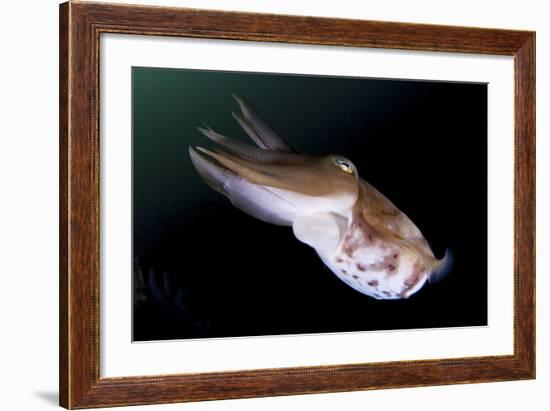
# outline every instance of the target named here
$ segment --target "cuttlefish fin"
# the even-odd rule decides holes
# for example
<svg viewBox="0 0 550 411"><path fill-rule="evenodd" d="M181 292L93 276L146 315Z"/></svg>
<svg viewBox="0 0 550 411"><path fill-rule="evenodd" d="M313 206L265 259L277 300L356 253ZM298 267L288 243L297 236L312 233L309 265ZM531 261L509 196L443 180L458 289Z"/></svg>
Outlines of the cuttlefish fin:
<svg viewBox="0 0 550 411"><path fill-rule="evenodd" d="M444 256L441 260L436 261L436 262L432 268L431 272L428 277L428 281L433 284L438 283L444 280L449 274L452 268L453 263L454 259L454 255L450 249L447 249Z"/></svg>
<svg viewBox="0 0 550 411"><path fill-rule="evenodd" d="M276 133L245 101L233 93L232 95L239 105L242 115L232 113L233 116L246 133L260 148L273 151L292 152L294 151L292 149L285 140Z"/></svg>
<svg viewBox="0 0 550 411"><path fill-rule="evenodd" d="M199 174L207 184L220 193L228 197L235 207L258 219L272 224L279 225L290 226L293 218L297 211L295 206L263 186L251 184L234 172L221 164L211 157L205 154L206 149L189 147L189 153L193 164Z"/></svg>
<svg viewBox="0 0 550 411"><path fill-rule="evenodd" d="M309 245L319 253L329 252L334 250L340 243L348 226L348 222L347 218L337 214L329 212L321 212L317 213L297 216L292 225L294 234L298 240Z"/></svg>

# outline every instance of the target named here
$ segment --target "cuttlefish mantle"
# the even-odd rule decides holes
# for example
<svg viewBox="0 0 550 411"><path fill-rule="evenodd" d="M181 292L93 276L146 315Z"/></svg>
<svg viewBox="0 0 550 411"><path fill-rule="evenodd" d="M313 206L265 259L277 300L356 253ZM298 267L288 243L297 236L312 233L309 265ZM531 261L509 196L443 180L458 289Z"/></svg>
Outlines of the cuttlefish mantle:
<svg viewBox="0 0 550 411"><path fill-rule="evenodd" d="M449 270L452 258L448 251L442 260L437 260L423 235L410 219L382 194L359 176L355 165L348 159L340 155L313 156L298 154L239 97L234 96L240 108L241 114L233 113L233 117L258 147L250 146L217 133L207 126L199 127L199 131L215 143L215 148L189 147L192 162L202 179L214 189L228 198L234 206L254 217L268 223L291 227L296 238L314 248L324 263L338 278L357 291L378 299L398 299L407 298L422 288L426 281L440 281Z"/></svg>

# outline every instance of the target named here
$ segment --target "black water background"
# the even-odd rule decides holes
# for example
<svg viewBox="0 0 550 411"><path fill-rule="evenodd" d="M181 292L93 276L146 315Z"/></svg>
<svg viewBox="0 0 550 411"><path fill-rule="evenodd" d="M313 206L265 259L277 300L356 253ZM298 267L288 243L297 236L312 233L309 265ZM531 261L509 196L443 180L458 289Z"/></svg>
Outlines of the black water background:
<svg viewBox="0 0 550 411"><path fill-rule="evenodd" d="M132 68L133 115L133 217L134 283L134 341L149 340L356 331L487 325L487 84L272 75L145 68ZM340 153L355 162L361 176L380 190L415 222L440 258L448 246L456 256L451 275L440 285L428 285L408 300L376 301L349 288L325 268L313 250L295 239L290 229L262 223L232 207L228 200L208 187L194 171L188 156L188 145L212 145L195 129L204 122L224 135L250 142L230 115L239 108L229 93L241 95L299 152L311 154Z"/></svg>

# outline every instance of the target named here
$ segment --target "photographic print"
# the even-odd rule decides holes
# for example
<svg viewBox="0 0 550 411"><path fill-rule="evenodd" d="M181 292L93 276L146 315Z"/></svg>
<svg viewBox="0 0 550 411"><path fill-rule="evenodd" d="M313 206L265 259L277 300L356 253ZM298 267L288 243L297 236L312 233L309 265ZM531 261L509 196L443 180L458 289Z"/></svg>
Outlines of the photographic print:
<svg viewBox="0 0 550 411"><path fill-rule="evenodd" d="M60 4L59 129L59 404L67 408L104 407L530 379L535 378L535 32L529 31L114 4L70 2Z"/></svg>
<svg viewBox="0 0 550 411"><path fill-rule="evenodd" d="M145 67L132 67L132 166L133 276L133 341L141 341L351 332L473 326L487 326L487 83L475 83L194 70Z"/></svg>

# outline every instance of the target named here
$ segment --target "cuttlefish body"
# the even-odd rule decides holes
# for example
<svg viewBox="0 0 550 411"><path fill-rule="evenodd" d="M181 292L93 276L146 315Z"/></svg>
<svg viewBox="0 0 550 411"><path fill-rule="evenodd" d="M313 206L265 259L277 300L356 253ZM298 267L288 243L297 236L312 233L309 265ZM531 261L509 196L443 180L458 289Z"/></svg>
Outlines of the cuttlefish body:
<svg viewBox="0 0 550 411"><path fill-rule="evenodd" d="M451 258L448 252L442 260L436 259L423 235L408 217L375 188L359 177L356 167L350 160L340 155L314 156L298 154L259 117L242 99L235 96L242 113L232 115L259 148L224 137L206 126L198 130L215 143L216 147L210 150L201 147L189 148L191 159L200 176L215 190L228 197L234 206L254 217L269 223L291 227L297 239L313 248L324 263L341 280L359 292L378 299L396 299L407 298L422 288L426 281L440 280L448 271Z"/></svg>

